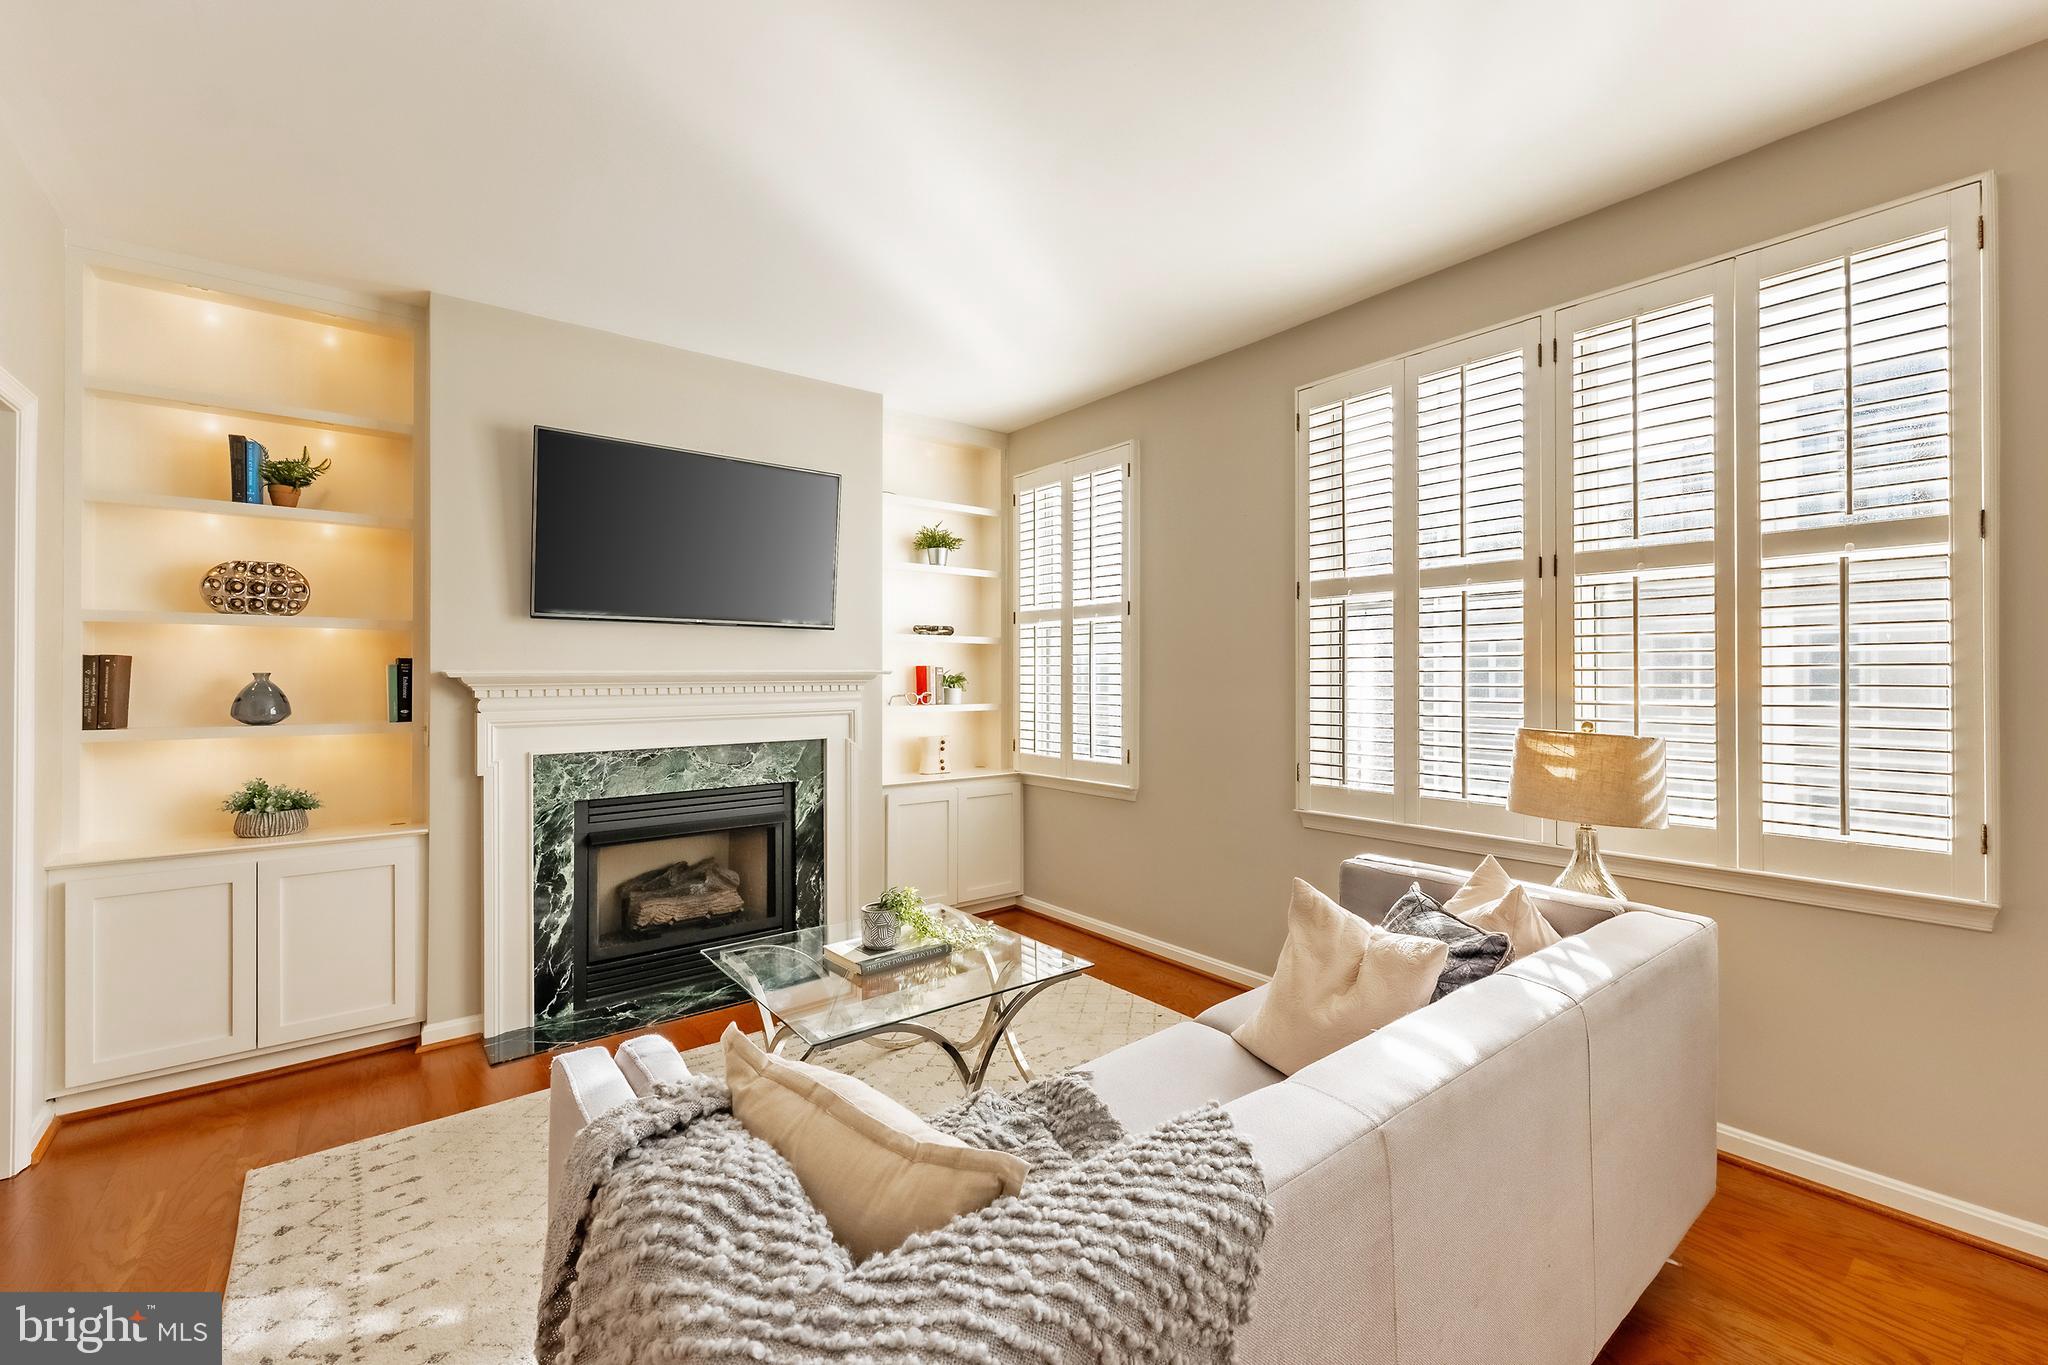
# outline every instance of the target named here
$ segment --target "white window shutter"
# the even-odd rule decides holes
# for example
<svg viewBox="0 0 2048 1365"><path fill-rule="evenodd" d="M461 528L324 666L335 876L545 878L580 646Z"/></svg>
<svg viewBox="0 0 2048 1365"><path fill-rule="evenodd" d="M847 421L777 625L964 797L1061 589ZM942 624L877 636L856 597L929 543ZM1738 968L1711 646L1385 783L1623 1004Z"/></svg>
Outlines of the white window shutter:
<svg viewBox="0 0 2048 1365"><path fill-rule="evenodd" d="M1525 706L1523 585L1516 584L1424 590L1420 604L1420 792L1424 798L1505 807L1517 730L1523 725Z"/></svg>
<svg viewBox="0 0 2048 1365"><path fill-rule="evenodd" d="M1064 762L1065 744L1063 692L1065 532L1066 514L1064 485L1055 471L1036 471L1018 478L1014 505L1015 547L1015 614L1016 650L1015 762L1022 772L1056 772Z"/></svg>

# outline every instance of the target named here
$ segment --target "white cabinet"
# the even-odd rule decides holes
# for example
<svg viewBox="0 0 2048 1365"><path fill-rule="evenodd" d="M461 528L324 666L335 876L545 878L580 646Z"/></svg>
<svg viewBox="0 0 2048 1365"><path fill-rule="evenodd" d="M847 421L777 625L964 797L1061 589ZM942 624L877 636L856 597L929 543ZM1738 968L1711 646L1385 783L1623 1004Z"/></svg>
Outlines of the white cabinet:
<svg viewBox="0 0 2048 1365"><path fill-rule="evenodd" d="M74 1086L230 1056L256 1047L256 866L249 860L188 862L68 883L64 889L65 1081Z"/></svg>
<svg viewBox="0 0 2048 1365"><path fill-rule="evenodd" d="M386 845L367 856L364 849L348 846L308 849L259 859L257 866L257 1024L259 1045L267 1047L413 1019L418 1015L421 912L418 848L409 842Z"/></svg>
<svg viewBox="0 0 2048 1365"><path fill-rule="evenodd" d="M267 1051L417 1021L421 1016L422 898L421 847L412 837L257 847L246 853L78 868L62 878L64 1086L76 1088L250 1057Z"/></svg>
<svg viewBox="0 0 2048 1365"><path fill-rule="evenodd" d="M887 880L891 885L913 885L931 899L970 904L1022 893L1022 794L1019 779L1005 777L907 785L890 789L886 795L887 843Z"/></svg>

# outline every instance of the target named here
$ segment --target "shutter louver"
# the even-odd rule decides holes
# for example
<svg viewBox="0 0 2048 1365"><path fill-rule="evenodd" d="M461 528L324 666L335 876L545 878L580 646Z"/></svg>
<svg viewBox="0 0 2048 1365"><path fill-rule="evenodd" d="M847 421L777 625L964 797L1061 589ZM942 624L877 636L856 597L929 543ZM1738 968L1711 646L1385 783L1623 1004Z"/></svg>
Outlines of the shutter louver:
<svg viewBox="0 0 2048 1365"><path fill-rule="evenodd" d="M1394 616L1391 592L1313 601L1309 612L1308 778L1313 785L1386 793L1395 791L1394 744Z"/></svg>
<svg viewBox="0 0 2048 1365"><path fill-rule="evenodd" d="M1095 471L1072 479L1073 530L1072 604L1076 607L1120 604L1123 596L1124 528L1124 474L1120 466Z"/></svg>
<svg viewBox="0 0 2048 1365"><path fill-rule="evenodd" d="M1506 803L1516 733L1524 717L1524 662L1523 591L1520 583L1424 590L1420 597L1420 785L1423 796L1501 806Z"/></svg>
<svg viewBox="0 0 2048 1365"><path fill-rule="evenodd" d="M1950 410L1948 239L1945 231L1936 231L1765 279L1758 296L1758 392L1762 530L1767 533L1866 519L1943 514L1948 510Z"/></svg>
<svg viewBox="0 0 2048 1365"><path fill-rule="evenodd" d="M1576 544L1581 549L1620 543L1643 543L1710 538L1714 530L1716 389L1713 298L1707 297L1582 332L1573 338L1573 486Z"/></svg>
<svg viewBox="0 0 2048 1365"><path fill-rule="evenodd" d="M1950 569L1946 552L1911 551L1820 556L1766 563L1762 583L1763 753L1763 824L1768 833L1839 839L1940 852L1952 848L1954 770Z"/></svg>
<svg viewBox="0 0 2048 1365"><path fill-rule="evenodd" d="M1390 387L1312 409L1308 418L1308 499L1309 573L1312 580L1349 577L1391 571L1393 558L1394 393Z"/></svg>
<svg viewBox="0 0 2048 1365"><path fill-rule="evenodd" d="M1064 605L1064 485L1058 481L1019 489L1015 509L1017 608L1016 748L1023 758L1056 759L1063 757L1062 674L1063 625L1058 616Z"/></svg>
<svg viewBox="0 0 2048 1365"><path fill-rule="evenodd" d="M1512 556L1522 549L1526 412L1522 353L1518 350L1423 376L1417 385L1418 552L1423 563Z"/></svg>
<svg viewBox="0 0 2048 1365"><path fill-rule="evenodd" d="M1123 763L1123 624L1120 617L1077 618L1073 624L1072 651L1073 754L1077 758L1093 762Z"/></svg>
<svg viewBox="0 0 2048 1365"><path fill-rule="evenodd" d="M1574 718L1603 732L1652 736L1666 740L1669 817L1673 824L1712 827L1717 819L1718 789L1714 573L1711 567L1580 576L1574 587Z"/></svg>
<svg viewBox="0 0 2048 1365"><path fill-rule="evenodd" d="M1020 755L1053 759L1063 757L1061 701L1063 681L1061 663L1062 624L1059 620L1023 622L1018 627L1017 744Z"/></svg>
<svg viewBox="0 0 2048 1365"><path fill-rule="evenodd" d="M1062 533L1062 485L1054 483L1020 491L1016 507L1017 575L1017 604L1019 611L1058 610L1062 605L1063 538Z"/></svg>

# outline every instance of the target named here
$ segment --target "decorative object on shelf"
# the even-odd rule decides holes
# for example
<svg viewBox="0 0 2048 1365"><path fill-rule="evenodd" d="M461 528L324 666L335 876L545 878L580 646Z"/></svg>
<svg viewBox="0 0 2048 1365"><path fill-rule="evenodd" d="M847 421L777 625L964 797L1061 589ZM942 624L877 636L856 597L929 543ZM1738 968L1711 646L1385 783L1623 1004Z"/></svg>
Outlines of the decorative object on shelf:
<svg viewBox="0 0 2048 1365"><path fill-rule="evenodd" d="M291 715L291 705L284 691L273 682L269 672L253 672L251 681L239 691L230 706L230 718L244 725L265 726L279 723Z"/></svg>
<svg viewBox="0 0 2048 1365"><path fill-rule="evenodd" d="M388 720L393 723L410 723L413 718L413 660L402 656L387 667L387 688Z"/></svg>
<svg viewBox="0 0 2048 1365"><path fill-rule="evenodd" d="M942 775L948 772L946 751L948 746L945 735L926 737L922 743L922 761L919 769L920 775L935 776Z"/></svg>
<svg viewBox="0 0 2048 1365"><path fill-rule="evenodd" d="M89 654L83 656L81 724L85 730L127 729L129 721L129 701L133 659L127 655Z"/></svg>
<svg viewBox="0 0 2048 1365"><path fill-rule="evenodd" d="M235 814L234 833L240 838L267 838L302 833L308 828L309 812L322 806L321 799L307 790L273 784L258 777L247 782L223 800L222 809Z"/></svg>
<svg viewBox="0 0 2048 1365"><path fill-rule="evenodd" d="M301 458L280 460L263 460L261 466L262 481L267 486L272 506L297 507L302 490L316 481L331 468L332 460L324 460L316 465L310 459L309 447L302 447Z"/></svg>
<svg viewBox="0 0 2048 1365"><path fill-rule="evenodd" d="M263 501L261 477L267 454L266 448L260 443L239 435L230 435L228 439L230 450L230 486L231 500L240 503L259 504Z"/></svg>
<svg viewBox="0 0 2048 1365"><path fill-rule="evenodd" d="M923 904L920 893L913 887L893 886L886 889L878 900L863 906L861 948L870 951L882 951L895 948L899 943L903 927L902 914Z"/></svg>
<svg viewBox="0 0 2048 1365"><path fill-rule="evenodd" d="M283 563L237 560L221 562L205 573L200 586L206 602L216 613L242 615L295 616L304 611L310 600L310 583L299 570Z"/></svg>
<svg viewBox="0 0 2048 1365"><path fill-rule="evenodd" d="M963 672L947 672L942 674L941 682L943 693L943 703L949 705L965 705L967 677Z"/></svg>
<svg viewBox="0 0 2048 1365"><path fill-rule="evenodd" d="M910 628L911 634L939 637L947 637L955 634L955 627L950 625L930 624L913 624Z"/></svg>
<svg viewBox="0 0 2048 1365"><path fill-rule="evenodd" d="M964 543L963 538L947 529L941 524L922 526L913 537L913 548L923 553L926 564L934 566L944 566L948 564L951 552L960 549Z"/></svg>
<svg viewBox="0 0 2048 1365"><path fill-rule="evenodd" d="M1517 734L1508 805L1516 813L1576 823L1577 831L1573 856L1553 885L1619 901L1626 898L1599 854L1596 826L1661 829L1668 824L1665 745L1662 739L1635 735L1596 732L1590 721L1574 732L1521 728Z"/></svg>

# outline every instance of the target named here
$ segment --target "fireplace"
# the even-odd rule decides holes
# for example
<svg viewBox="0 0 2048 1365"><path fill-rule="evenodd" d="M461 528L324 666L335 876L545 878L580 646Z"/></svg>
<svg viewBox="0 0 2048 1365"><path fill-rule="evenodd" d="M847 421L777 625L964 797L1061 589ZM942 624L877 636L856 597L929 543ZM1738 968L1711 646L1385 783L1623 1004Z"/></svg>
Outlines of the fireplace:
<svg viewBox="0 0 2048 1365"><path fill-rule="evenodd" d="M703 948L796 928L797 867L794 849L796 783L784 782L577 800L575 804L570 1003L573 1010L615 1004L721 979L703 954Z"/></svg>

